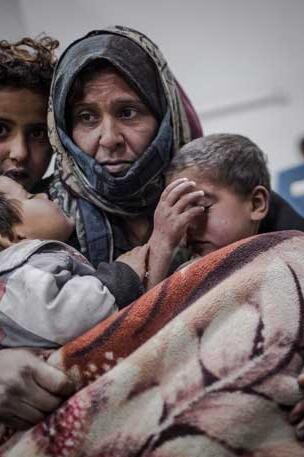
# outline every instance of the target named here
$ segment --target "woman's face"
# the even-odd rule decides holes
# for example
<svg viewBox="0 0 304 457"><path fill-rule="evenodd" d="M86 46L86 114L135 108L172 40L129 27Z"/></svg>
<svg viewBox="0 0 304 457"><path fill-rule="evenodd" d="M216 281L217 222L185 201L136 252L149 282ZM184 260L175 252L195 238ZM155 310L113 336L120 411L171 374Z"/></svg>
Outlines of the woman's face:
<svg viewBox="0 0 304 457"><path fill-rule="evenodd" d="M97 161L111 174L118 176L125 174L128 169L144 152L155 136L158 126L158 122L147 106L143 103L137 94L114 69L104 69L94 78L84 84L83 96L74 102L71 114L72 138L78 147Z"/></svg>
<svg viewBox="0 0 304 457"><path fill-rule="evenodd" d="M31 190L36 183L42 178L48 166L51 156L51 148L48 140L46 120L47 112L47 97L41 94L36 93L28 89L22 89L6 88L0 90L0 172L7 173L22 184L27 190Z"/></svg>

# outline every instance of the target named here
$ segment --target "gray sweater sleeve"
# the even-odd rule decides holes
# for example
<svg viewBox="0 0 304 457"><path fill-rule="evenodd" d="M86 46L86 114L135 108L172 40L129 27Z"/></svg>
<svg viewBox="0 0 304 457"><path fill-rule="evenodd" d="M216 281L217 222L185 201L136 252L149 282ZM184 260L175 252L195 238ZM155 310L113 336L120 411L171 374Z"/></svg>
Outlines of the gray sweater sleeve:
<svg viewBox="0 0 304 457"><path fill-rule="evenodd" d="M5 293L2 297L0 304L0 320L6 336L1 343L9 347L14 345L25 346L36 345L44 341L46 346L57 344L61 345L82 334L118 310L114 297L104 283L97 278L93 267L88 265L75 255L71 255L67 250L55 246L51 249L42 249L33 255L23 264L9 273L5 279L6 285ZM16 340L16 332L18 328L24 330L18 333L20 340Z"/></svg>

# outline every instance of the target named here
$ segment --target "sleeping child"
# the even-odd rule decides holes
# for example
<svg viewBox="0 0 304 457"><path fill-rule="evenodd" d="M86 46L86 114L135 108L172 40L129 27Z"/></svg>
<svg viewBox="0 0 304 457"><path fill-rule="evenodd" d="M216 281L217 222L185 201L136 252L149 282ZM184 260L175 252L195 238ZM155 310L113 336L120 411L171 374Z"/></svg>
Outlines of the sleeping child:
<svg viewBox="0 0 304 457"><path fill-rule="evenodd" d="M140 255L135 262L130 255L123 260L110 263L101 263L96 271L79 252L64 243L70 236L74 229L74 223L44 194L31 195L20 184L5 176L0 176L0 339L0 348L26 346L34 347L55 348L83 333L119 309L129 304L145 291L142 285L144 269L141 265Z"/></svg>

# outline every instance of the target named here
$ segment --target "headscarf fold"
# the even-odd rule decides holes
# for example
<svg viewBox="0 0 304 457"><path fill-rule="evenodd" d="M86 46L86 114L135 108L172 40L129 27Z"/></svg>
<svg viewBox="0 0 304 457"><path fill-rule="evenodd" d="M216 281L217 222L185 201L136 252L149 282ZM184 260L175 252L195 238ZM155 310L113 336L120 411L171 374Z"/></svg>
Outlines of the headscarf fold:
<svg viewBox="0 0 304 457"><path fill-rule="evenodd" d="M52 86L48 118L50 141L56 154L55 175L50 191L51 197L58 202L64 211L75 219L77 235L82 252L96 265L101 261L112 261L121 253L132 248L125 233L123 233L121 216L152 215L164 186L164 174L175 151L195 137L202 134L197 116L186 96L176 82L162 54L156 45L144 35L126 27L119 26L92 32L71 44L60 58L56 68ZM142 100L149 108L159 122L159 127L155 137L139 159L130 167L123 177L113 177L93 158L82 151L72 140L68 132L66 114L68 96L74 81L82 70L89 64L95 60L106 61L115 67L126 81L139 95Z"/></svg>

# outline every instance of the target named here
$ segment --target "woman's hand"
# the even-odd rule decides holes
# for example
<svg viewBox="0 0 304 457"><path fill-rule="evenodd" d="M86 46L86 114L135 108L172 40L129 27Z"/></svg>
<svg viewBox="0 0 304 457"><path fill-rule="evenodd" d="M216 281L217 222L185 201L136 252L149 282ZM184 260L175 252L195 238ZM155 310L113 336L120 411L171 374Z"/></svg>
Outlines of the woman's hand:
<svg viewBox="0 0 304 457"><path fill-rule="evenodd" d="M304 440L304 400L300 400L293 409L290 415L290 422L296 427L295 432L296 430L296 435L299 440ZM304 373L299 376L298 381L301 388L304 389Z"/></svg>
<svg viewBox="0 0 304 457"><path fill-rule="evenodd" d="M28 350L22 349L4 349L0 351L0 421L9 426L15 429L21 430L26 429L44 419L45 415L49 414L57 408L64 398L70 396L74 391L74 386L67 376L61 371L49 365Z"/></svg>

